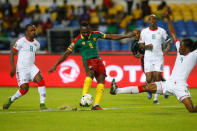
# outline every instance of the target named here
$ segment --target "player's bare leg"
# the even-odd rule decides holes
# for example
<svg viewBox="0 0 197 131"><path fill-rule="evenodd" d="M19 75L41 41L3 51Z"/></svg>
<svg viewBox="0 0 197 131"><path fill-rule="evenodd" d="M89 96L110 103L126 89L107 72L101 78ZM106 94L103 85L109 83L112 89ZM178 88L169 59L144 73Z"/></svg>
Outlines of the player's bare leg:
<svg viewBox="0 0 197 131"><path fill-rule="evenodd" d="M92 110L103 110L99 105L104 92L104 88L105 78L107 76L103 75L98 75L100 76L96 77L97 81L98 85L97 83L96 92L96 96L94 104L92 108Z"/></svg>
<svg viewBox="0 0 197 131"><path fill-rule="evenodd" d="M38 91L40 95L40 109L48 109L46 105L45 105L46 91L45 83L42 76L40 72L38 72L34 78L33 82L34 80L35 84L36 82L38 86Z"/></svg>
<svg viewBox="0 0 197 131"><path fill-rule="evenodd" d="M197 106L194 105L191 99L191 97L186 97L188 98L184 98L182 102L183 102L187 110L191 113L197 112Z"/></svg>
<svg viewBox="0 0 197 131"><path fill-rule="evenodd" d="M166 81L165 78L164 79L162 75L160 76L161 80L162 81ZM164 97L166 100L169 96L170 95L164 95Z"/></svg>
<svg viewBox="0 0 197 131"><path fill-rule="evenodd" d="M118 88L118 86L116 84L115 79L113 79L111 85L110 94L114 95L117 94L136 94L144 92L156 93L157 89L157 87L155 83L148 84L139 86L131 86L122 88Z"/></svg>
<svg viewBox="0 0 197 131"><path fill-rule="evenodd" d="M154 72L153 74L154 78L154 82L161 81L161 72ZM154 97L153 104L159 104L158 99L159 94L155 93Z"/></svg>
<svg viewBox="0 0 197 131"><path fill-rule="evenodd" d="M152 82L153 80L153 72L149 72L145 73L146 77L146 81L148 84ZM149 99L153 98L152 97L152 93L148 92L147 93L148 100Z"/></svg>
<svg viewBox="0 0 197 131"><path fill-rule="evenodd" d="M5 104L4 102L3 109L8 109L10 106L14 101L27 93L29 89L29 84L27 83L25 83L21 85L20 88L12 97L8 98L8 100L6 102Z"/></svg>

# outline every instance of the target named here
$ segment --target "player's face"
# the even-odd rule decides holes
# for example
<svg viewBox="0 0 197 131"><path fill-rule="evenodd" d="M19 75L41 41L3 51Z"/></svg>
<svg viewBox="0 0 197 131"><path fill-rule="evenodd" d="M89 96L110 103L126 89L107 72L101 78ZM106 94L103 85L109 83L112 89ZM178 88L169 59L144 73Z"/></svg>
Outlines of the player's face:
<svg viewBox="0 0 197 131"><path fill-rule="evenodd" d="M157 20L155 16L150 16L148 22L151 27L156 27L157 25Z"/></svg>
<svg viewBox="0 0 197 131"><path fill-rule="evenodd" d="M90 32L89 27L86 27L82 26L80 30L80 31L82 35L85 39L89 39L88 38L90 34Z"/></svg>
<svg viewBox="0 0 197 131"><path fill-rule="evenodd" d="M135 40L139 40L140 38L140 31L139 30L135 30L133 31L134 35L134 38Z"/></svg>
<svg viewBox="0 0 197 131"><path fill-rule="evenodd" d="M28 26L27 31L26 29L26 34L29 38L33 39L34 37L35 39L36 33L37 35L36 28L35 26Z"/></svg>
<svg viewBox="0 0 197 131"><path fill-rule="evenodd" d="M179 53L182 55L183 55L187 54L187 49L188 49L185 45L183 41L180 43Z"/></svg>

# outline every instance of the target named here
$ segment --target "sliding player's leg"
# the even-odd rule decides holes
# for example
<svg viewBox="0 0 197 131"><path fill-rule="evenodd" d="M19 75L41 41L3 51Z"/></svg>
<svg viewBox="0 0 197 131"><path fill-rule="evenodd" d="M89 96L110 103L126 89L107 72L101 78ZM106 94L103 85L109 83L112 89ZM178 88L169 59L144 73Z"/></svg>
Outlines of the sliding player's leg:
<svg viewBox="0 0 197 131"><path fill-rule="evenodd" d="M113 79L111 85L110 94L114 95L117 94L136 94L144 92L156 93L157 91L157 85L154 83L144 85L136 86L131 86L120 88L118 88L116 84L115 79Z"/></svg>
<svg viewBox="0 0 197 131"><path fill-rule="evenodd" d="M41 73L39 71L36 75L32 75L34 76L33 80L36 84L37 82L38 87L38 91L40 95L40 109L48 109L46 105L45 106L46 93L46 89L45 82L43 78Z"/></svg>

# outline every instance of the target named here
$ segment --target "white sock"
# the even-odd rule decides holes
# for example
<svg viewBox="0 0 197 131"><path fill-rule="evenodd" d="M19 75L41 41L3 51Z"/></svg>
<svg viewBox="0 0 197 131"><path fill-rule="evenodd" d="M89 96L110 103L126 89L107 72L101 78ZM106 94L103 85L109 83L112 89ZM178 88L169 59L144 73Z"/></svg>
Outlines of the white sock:
<svg viewBox="0 0 197 131"><path fill-rule="evenodd" d="M17 99L22 96L22 95L19 90L11 97L11 101L13 101Z"/></svg>
<svg viewBox="0 0 197 131"><path fill-rule="evenodd" d="M46 93L46 87L44 86L40 86L42 87L38 87L38 91L40 95L40 103L44 104L45 103Z"/></svg>
<svg viewBox="0 0 197 131"><path fill-rule="evenodd" d="M118 88L116 93L119 94L138 94L139 92L138 86L128 86L130 87Z"/></svg>
<svg viewBox="0 0 197 131"><path fill-rule="evenodd" d="M154 101L157 101L158 99L159 94L155 93L154 97Z"/></svg>

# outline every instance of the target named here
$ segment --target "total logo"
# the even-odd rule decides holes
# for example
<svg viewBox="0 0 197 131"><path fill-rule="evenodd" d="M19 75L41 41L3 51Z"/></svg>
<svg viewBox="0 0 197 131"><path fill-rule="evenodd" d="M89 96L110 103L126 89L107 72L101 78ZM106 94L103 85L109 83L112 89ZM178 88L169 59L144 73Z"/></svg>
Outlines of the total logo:
<svg viewBox="0 0 197 131"><path fill-rule="evenodd" d="M77 79L80 74L80 70L79 65L74 61L76 60L70 59L67 60L60 65L60 68L58 72L60 77L61 77L63 83L68 83L73 82Z"/></svg>
<svg viewBox="0 0 197 131"><path fill-rule="evenodd" d="M141 65L124 65L123 67L116 65L110 65L106 66L106 71L107 75L106 80L107 82L111 82L114 77L117 83L118 82L123 81L124 77L129 77L129 82L131 83L135 83L137 81L137 75L141 75L138 78L141 78L138 80L142 83L144 83L146 80L145 74L143 73L140 74L136 72L142 72L142 70ZM164 66L163 74L165 79L168 79L170 76L170 66L166 65L167 66ZM116 75L115 76L111 76L110 73L112 72L116 72ZM125 76L125 72L128 72L128 76Z"/></svg>

